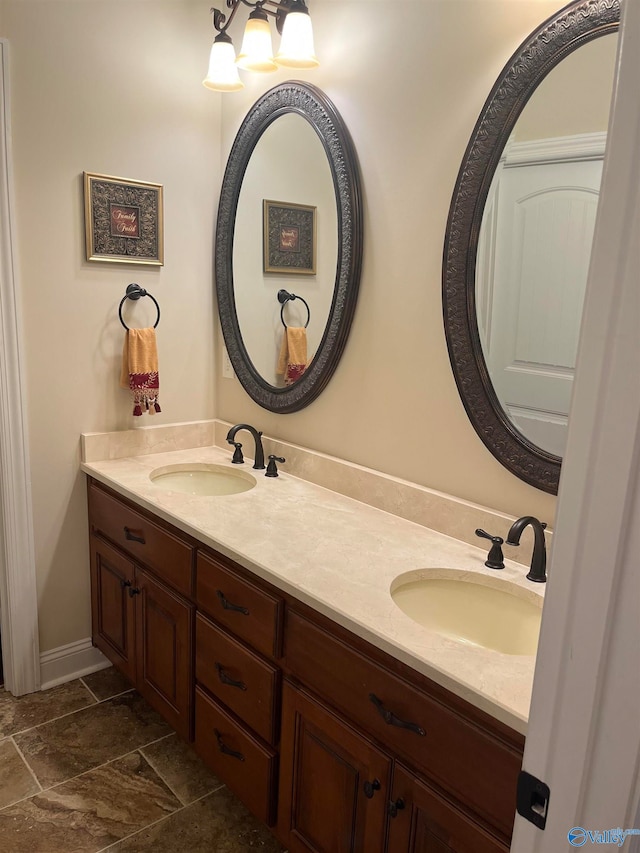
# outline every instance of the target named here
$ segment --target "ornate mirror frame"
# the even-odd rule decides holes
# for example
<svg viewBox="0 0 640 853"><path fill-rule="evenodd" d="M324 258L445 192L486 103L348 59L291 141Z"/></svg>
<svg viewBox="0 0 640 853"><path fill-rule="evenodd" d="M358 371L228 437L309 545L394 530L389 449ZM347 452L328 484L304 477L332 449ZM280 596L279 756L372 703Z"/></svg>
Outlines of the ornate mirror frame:
<svg viewBox="0 0 640 853"><path fill-rule="evenodd" d="M363 232L360 177L355 149L347 129L333 104L319 89L299 81L288 81L271 89L256 102L241 125L230 153L222 185L217 222L215 250L215 268L218 308L224 339L232 365L241 384L254 401L271 412L288 413L300 410L311 403L323 390L336 368L345 346L356 306L361 272ZM244 175L253 151L265 130L281 115L295 112L309 121L319 136L328 159L336 197L338 228L337 266L332 303L322 339L308 369L293 385L281 388L269 384L256 370L247 352L239 325L234 295L233 251L236 211Z"/></svg>
<svg viewBox="0 0 640 853"><path fill-rule="evenodd" d="M455 186L446 231L443 264L443 310L446 339L454 375L463 404L474 428L491 453L509 470L524 481L549 493L557 494L562 459L535 446L517 430L506 415L494 391L482 350L476 314L475 278L479 232L489 189L503 149L523 108L544 77L565 57L583 44L618 29L620 13L619 0L577 0L547 20L525 41L508 62L485 103L466 150Z"/></svg>

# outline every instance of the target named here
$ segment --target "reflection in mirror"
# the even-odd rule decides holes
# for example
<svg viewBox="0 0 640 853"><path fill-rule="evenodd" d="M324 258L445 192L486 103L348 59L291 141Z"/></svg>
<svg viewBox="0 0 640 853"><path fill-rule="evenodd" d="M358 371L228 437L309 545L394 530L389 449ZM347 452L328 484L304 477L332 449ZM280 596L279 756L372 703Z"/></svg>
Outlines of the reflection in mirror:
<svg viewBox="0 0 640 853"><path fill-rule="evenodd" d="M282 316L288 326L303 327L307 321L307 311L302 299L309 305L309 321L306 329L307 359L311 362L320 343L330 312L336 275L338 244L337 208L330 166L322 142L310 123L302 115L287 113L277 118L264 132L254 149L243 180L237 208L233 250L234 290L238 322L247 354L258 373L272 386L284 385L284 375L276 370L284 329L277 293L283 288L302 298L286 303ZM277 200L287 204L298 204L316 208L316 271L314 275L283 273L264 272L263 253L263 203L264 199Z"/></svg>
<svg viewBox="0 0 640 853"><path fill-rule="evenodd" d="M308 405L321 393L337 367L347 341L357 301L362 259L362 208L359 172L355 150L347 128L332 103L318 88L296 81L288 81L269 90L255 103L243 121L230 152L222 184L216 229L215 272L219 317L226 347L237 378L254 401L268 410L281 413L295 412ZM288 374L283 380L281 360L284 322L289 330ZM303 336L307 338L306 369L300 370L300 331L306 325ZM277 297L282 290L300 297L280 302ZM316 254L308 251L314 238Z"/></svg>
<svg viewBox="0 0 640 853"><path fill-rule="evenodd" d="M486 447L507 469L526 482L549 493L557 493L576 352L600 179L620 12L619 0L575 0L543 23L525 41L507 63L485 103L466 150L453 193L445 237L443 272L443 309L445 332L454 377L469 420Z"/></svg>
<svg viewBox="0 0 640 853"><path fill-rule="evenodd" d="M617 45L617 34L611 34L582 45L556 66L535 91L517 121L503 151L490 188L482 220L476 270L476 298L479 334L491 381L502 408L519 431L534 444L554 455L563 456L580 326L602 170Z"/></svg>

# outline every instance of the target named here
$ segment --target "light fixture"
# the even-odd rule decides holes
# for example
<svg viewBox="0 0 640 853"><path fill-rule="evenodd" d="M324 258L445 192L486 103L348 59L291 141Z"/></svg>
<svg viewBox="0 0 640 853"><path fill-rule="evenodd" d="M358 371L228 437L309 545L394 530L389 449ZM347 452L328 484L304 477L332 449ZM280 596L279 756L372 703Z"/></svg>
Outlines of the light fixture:
<svg viewBox="0 0 640 853"><path fill-rule="evenodd" d="M218 33L212 46L208 73L202 85L217 91L236 91L244 86L238 74L238 67L248 71L261 72L275 71L278 65L296 68L311 68L319 65L314 50L312 27L308 9L304 0L258 0L254 2L247 0L226 0L226 5L231 11L228 17L218 9L212 8L213 26ZM241 3L253 9L246 24L240 55L236 58L232 41L227 31ZM276 28L282 37L279 51L274 59L271 41L271 33L268 20L269 15L275 18Z"/></svg>

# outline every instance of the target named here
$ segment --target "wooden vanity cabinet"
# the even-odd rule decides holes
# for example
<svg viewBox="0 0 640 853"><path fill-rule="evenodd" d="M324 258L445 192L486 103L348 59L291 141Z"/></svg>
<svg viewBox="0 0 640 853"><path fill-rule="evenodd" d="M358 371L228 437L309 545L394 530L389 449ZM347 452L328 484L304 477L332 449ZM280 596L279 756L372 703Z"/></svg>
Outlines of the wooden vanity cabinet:
<svg viewBox="0 0 640 853"><path fill-rule="evenodd" d="M196 595L198 611L196 619L196 665L195 748L204 761L243 801L254 814L269 826L275 824L277 799L278 745L280 725L281 672L277 659L280 653L282 632L283 600L278 594L235 570L229 561L219 555L201 550L197 554L196 573Z"/></svg>
<svg viewBox="0 0 640 853"><path fill-rule="evenodd" d="M191 740L193 724L193 656L194 604L168 584L176 580L182 589L191 586L191 546L178 539L171 531L163 529L94 484L90 483L89 491L92 604L92 638L94 643L123 673L149 702L184 739ZM141 551L147 542L152 543L152 551L148 558L149 568L141 566ZM135 555L128 546L127 531L134 537ZM168 558L166 568L163 563L163 554Z"/></svg>
<svg viewBox="0 0 640 853"><path fill-rule="evenodd" d="M480 825L469 818L421 779L397 762L394 769L388 812L389 817L388 828L387 853L507 853L509 847L499 842Z"/></svg>
<svg viewBox="0 0 640 853"><path fill-rule="evenodd" d="M335 849L307 841L315 836L301 831L296 799L309 782L309 792L318 791L312 769L308 768L311 740L317 745L325 739L332 745L326 750L341 769L350 768L349 785L365 785L367 773L359 776L352 757L354 738L360 738L370 752L378 749L393 770L377 777L386 826L387 847L370 847L394 853L503 853L508 850L515 810L516 783L522 760L523 738L372 647L302 605L290 604L286 617L284 666L287 676L325 708L324 718L316 712L313 732L304 739L309 705L284 690L278 837L294 850L328 851ZM359 845L356 828L326 797L320 801L315 794L316 824L321 827L333 821L340 848L355 853L370 849ZM347 785L336 775L332 782L338 800L345 798ZM347 815L358 814L356 799Z"/></svg>
<svg viewBox="0 0 640 853"><path fill-rule="evenodd" d="M283 707L279 807L279 837L292 853L384 853L387 802L389 795L392 761L390 756L348 725L323 704L289 682L285 682L283 690Z"/></svg>
<svg viewBox="0 0 640 853"><path fill-rule="evenodd" d="M195 542L91 480L89 484L93 641L185 739L194 736L194 747L206 763L275 834L292 853L508 853L513 823L517 777L521 766L524 737L289 595L279 591L230 560Z"/></svg>

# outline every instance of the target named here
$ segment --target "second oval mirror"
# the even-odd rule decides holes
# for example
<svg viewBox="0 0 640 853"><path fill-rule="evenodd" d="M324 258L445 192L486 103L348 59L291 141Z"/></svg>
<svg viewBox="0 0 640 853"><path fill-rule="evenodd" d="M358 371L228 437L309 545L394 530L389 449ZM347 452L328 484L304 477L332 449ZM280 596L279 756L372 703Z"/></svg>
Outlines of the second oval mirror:
<svg viewBox="0 0 640 853"><path fill-rule="evenodd" d="M254 400L272 412L293 412L309 404L323 389L335 369L346 342L358 292L362 249L362 232L360 190L356 158L348 132L331 102L316 88L292 80L269 91L251 109L239 131L230 155L222 187L216 239L216 283L221 324L229 356L240 382Z"/></svg>

